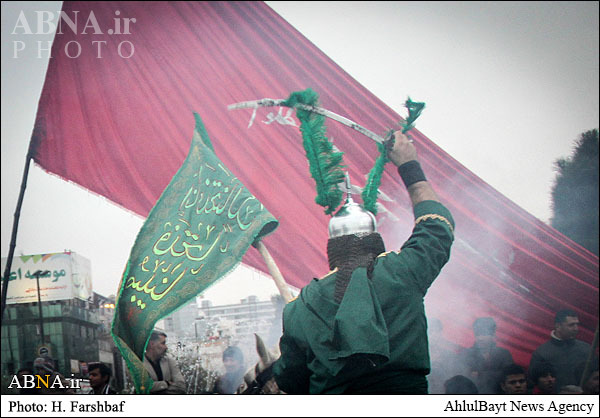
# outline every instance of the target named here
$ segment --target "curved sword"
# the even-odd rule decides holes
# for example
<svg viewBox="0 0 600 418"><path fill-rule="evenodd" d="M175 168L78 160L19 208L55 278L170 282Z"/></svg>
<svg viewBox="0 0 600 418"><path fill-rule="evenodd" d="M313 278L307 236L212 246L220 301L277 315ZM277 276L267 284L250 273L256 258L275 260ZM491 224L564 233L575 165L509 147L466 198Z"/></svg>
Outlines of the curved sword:
<svg viewBox="0 0 600 418"><path fill-rule="evenodd" d="M378 143L384 143L386 139L363 127L355 122L328 110L323 108L297 103L295 107L322 115L341 123L357 131ZM274 99L267 98L263 99L236 103L234 104L228 105L228 110L233 110L247 108L257 109L259 107L266 107L281 106L286 101L283 99Z"/></svg>

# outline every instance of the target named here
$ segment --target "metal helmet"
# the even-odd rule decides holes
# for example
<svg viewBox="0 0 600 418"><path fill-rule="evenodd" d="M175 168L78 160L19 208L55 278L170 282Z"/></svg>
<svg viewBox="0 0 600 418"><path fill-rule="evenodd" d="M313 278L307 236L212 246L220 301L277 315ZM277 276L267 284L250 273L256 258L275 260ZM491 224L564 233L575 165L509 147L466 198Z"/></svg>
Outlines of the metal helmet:
<svg viewBox="0 0 600 418"><path fill-rule="evenodd" d="M329 238L334 238L346 235L364 235L377 232L375 216L370 212L366 210L359 204L352 200L350 188L351 187L348 175L346 174L347 199L345 203L335 215L331 219L328 226Z"/></svg>

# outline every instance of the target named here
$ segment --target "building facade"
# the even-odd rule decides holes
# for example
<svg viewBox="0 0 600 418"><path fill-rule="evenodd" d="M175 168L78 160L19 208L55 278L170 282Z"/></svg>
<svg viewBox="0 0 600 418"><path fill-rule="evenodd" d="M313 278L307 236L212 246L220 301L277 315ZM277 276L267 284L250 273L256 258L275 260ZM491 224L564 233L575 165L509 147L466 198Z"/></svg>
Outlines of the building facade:
<svg viewBox="0 0 600 418"><path fill-rule="evenodd" d="M97 313L99 324L97 332L98 347L99 351L98 353L99 361L104 363L112 368L112 376L111 385L117 392L121 390L125 387L126 377L126 366L123 358L115 344L111 332L112 323L115 313L115 309L116 303L114 295L107 297L101 295L94 292L93 301L93 308Z"/></svg>
<svg viewBox="0 0 600 418"><path fill-rule="evenodd" d="M124 373L123 361L112 340L110 328L114 314L115 300L114 296L107 298L91 291L90 261L72 252L13 257L1 335L1 356L2 392L8 386L3 384L22 368L32 368L35 358L48 357L53 360L55 369L65 377L85 378L88 372L87 367L89 363L101 361L113 368L113 386L117 389L123 387ZM3 257L2 262L3 270L7 260Z"/></svg>
<svg viewBox="0 0 600 418"><path fill-rule="evenodd" d="M32 367L35 358L42 357L46 354L55 361L56 369L66 377L81 375L81 370L73 370L72 364L86 363L99 361L99 348L98 337L99 320L90 302L76 299L58 301L42 302L42 317L40 321L38 302L21 304L7 305L2 328L1 348L2 356L1 364L3 376L15 374L18 369L25 367Z"/></svg>
<svg viewBox="0 0 600 418"><path fill-rule="evenodd" d="M169 337L184 341L191 341L196 339L195 322L198 317L198 306L194 297L193 301L185 305L164 319L163 324L165 331Z"/></svg>

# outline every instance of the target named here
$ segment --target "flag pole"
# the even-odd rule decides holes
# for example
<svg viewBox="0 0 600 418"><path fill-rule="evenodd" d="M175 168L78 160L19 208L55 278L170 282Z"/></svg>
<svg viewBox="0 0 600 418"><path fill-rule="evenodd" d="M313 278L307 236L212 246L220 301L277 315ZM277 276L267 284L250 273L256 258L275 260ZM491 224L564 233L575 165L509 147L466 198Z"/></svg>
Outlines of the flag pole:
<svg viewBox="0 0 600 418"><path fill-rule="evenodd" d="M18 228L22 204L24 199L24 195L27 184L27 180L31 161L33 158L32 145L33 141L31 141L27 154L21 185L20 191L14 216L14 218L9 251L3 277L2 283L0 315L0 324L3 322L6 305L7 292L13 258L16 245L17 232Z"/></svg>
<svg viewBox="0 0 600 418"><path fill-rule="evenodd" d="M270 254L268 250L261 240L254 244L254 245L263 257L267 265L267 267L281 295L286 303L290 302L293 298L289 289L279 269L274 260Z"/></svg>

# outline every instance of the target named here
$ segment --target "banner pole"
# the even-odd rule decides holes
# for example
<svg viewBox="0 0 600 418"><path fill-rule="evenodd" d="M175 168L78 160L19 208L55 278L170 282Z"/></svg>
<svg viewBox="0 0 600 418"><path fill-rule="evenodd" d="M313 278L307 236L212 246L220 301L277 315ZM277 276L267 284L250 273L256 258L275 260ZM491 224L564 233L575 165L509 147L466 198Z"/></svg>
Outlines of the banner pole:
<svg viewBox="0 0 600 418"><path fill-rule="evenodd" d="M1 301L0 324L3 324L4 314L6 306L7 291L16 243L17 234L22 204L24 199L24 195L27 184L29 169L32 158L32 147L30 142L30 146L26 158L25 166L21 184L21 186L14 217L11 239L5 268L3 276L1 296Z"/></svg>
<svg viewBox="0 0 600 418"><path fill-rule="evenodd" d="M267 265L267 267L281 295L286 303L290 302L293 298L289 289L278 267L266 247L261 240L254 244L257 249L263 257Z"/></svg>

